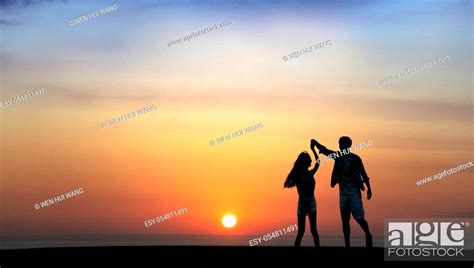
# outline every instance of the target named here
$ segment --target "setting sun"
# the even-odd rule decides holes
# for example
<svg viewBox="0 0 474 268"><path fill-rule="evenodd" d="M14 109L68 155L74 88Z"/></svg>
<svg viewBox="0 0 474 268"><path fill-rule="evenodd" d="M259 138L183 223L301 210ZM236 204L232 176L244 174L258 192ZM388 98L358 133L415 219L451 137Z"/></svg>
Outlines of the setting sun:
<svg viewBox="0 0 474 268"><path fill-rule="evenodd" d="M231 214L226 214L222 219L222 223L224 227L228 228L232 228L236 225L237 221L236 217L235 216Z"/></svg>

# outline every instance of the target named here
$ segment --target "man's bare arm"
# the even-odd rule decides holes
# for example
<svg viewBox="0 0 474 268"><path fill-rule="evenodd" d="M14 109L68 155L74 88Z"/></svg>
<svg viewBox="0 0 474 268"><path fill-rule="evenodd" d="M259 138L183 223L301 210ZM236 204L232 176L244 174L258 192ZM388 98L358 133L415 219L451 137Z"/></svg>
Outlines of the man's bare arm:
<svg viewBox="0 0 474 268"><path fill-rule="evenodd" d="M318 142L314 139L312 139L311 142L311 148L315 148L314 147L318 148L320 154L322 154L328 156L331 154L335 153L335 151L328 149L323 145Z"/></svg>
<svg viewBox="0 0 474 268"><path fill-rule="evenodd" d="M367 187L367 199L370 200L372 196L371 186L370 184L370 180L365 170L365 168L361 159L360 159L359 163L360 169L360 174L362 178L363 183L365 183Z"/></svg>

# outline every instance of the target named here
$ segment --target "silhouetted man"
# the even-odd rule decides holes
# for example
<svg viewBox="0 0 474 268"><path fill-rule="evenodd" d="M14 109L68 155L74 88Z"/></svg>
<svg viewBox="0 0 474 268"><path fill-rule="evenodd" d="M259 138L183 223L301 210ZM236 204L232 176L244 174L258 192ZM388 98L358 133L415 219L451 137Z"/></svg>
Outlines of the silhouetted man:
<svg viewBox="0 0 474 268"><path fill-rule="evenodd" d="M339 139L339 145L340 151L333 151L328 149L313 139L311 141L311 148L317 147L320 153L325 155L335 160L331 178L331 188L339 183L340 195L340 210L344 236L345 246L350 248L350 216L351 214L364 231L366 236L366 247L373 247L372 238L368 224L364 217L364 210L362 202L361 191L365 191L364 182L367 186L367 199L370 200L372 195L369 178L364 168L361 158L349 150L352 145L352 140L348 137L344 136Z"/></svg>

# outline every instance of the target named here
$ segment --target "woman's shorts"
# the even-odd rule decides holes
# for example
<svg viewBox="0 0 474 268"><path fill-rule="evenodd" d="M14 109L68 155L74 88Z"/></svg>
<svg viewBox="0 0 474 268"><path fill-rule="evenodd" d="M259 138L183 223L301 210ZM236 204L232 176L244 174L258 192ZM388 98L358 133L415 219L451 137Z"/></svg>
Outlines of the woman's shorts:
<svg viewBox="0 0 474 268"><path fill-rule="evenodd" d="M316 200L314 196L310 197L300 197L298 201L297 212L299 214L303 214L305 215L309 213L310 212L316 212Z"/></svg>

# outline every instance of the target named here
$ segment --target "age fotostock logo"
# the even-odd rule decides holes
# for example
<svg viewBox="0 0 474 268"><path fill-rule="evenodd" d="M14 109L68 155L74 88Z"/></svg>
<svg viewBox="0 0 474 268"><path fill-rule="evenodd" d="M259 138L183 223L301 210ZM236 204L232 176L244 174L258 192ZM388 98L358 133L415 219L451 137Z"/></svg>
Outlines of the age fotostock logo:
<svg viewBox="0 0 474 268"><path fill-rule="evenodd" d="M438 260L442 259L457 260L465 260L473 251L466 252L466 240L470 225L470 221L460 220L451 221L445 220L415 220L413 221L390 221L386 222L385 256L385 260Z"/></svg>

